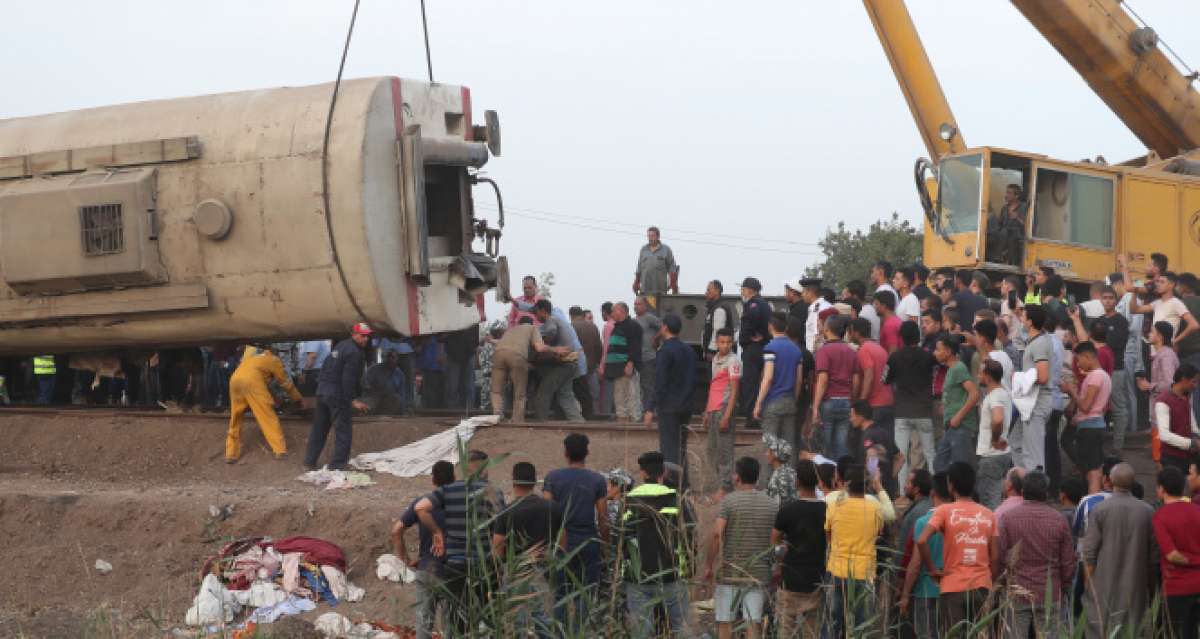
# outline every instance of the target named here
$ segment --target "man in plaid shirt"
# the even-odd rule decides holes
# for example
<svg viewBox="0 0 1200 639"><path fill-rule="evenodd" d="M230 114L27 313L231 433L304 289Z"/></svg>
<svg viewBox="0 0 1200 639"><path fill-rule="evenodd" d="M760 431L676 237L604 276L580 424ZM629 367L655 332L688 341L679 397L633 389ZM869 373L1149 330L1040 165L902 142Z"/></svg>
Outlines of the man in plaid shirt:
<svg viewBox="0 0 1200 639"><path fill-rule="evenodd" d="M1026 637L1031 623L1036 629L1036 636L1058 636L1059 602L1067 599L1076 567L1076 556L1072 534L1064 516L1047 502L1049 479L1045 473L1035 471L1027 474L1022 483L1024 501L1007 511L998 523L999 551L1003 566L1008 566L1007 580L1014 597L1014 604L1008 624L1011 636ZM1051 593L1052 601L1046 601L1047 589Z"/></svg>

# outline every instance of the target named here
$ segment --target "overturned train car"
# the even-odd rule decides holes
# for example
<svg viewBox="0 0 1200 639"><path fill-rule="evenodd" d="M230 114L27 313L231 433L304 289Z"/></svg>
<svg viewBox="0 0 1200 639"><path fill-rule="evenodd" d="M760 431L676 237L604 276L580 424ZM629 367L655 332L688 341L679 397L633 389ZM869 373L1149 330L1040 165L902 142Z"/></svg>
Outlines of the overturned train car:
<svg viewBox="0 0 1200 639"><path fill-rule="evenodd" d="M281 340L342 334L351 323L363 320L386 332L409 335L458 330L481 321L483 292L508 278L498 253L499 230L474 215L472 185L482 179L474 172L499 150L499 125L490 111L484 125L473 124L468 88L385 77L343 81L325 145L332 84L272 89L128 104L0 121L0 356L134 348L185 346L239 339Z"/></svg>

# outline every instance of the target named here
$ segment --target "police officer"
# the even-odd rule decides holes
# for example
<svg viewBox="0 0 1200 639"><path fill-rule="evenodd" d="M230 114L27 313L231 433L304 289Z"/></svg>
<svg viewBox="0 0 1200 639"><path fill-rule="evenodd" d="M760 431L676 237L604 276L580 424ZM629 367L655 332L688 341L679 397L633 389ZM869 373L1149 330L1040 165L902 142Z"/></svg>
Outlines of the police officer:
<svg viewBox="0 0 1200 639"><path fill-rule="evenodd" d="M312 425L308 440L304 465L307 470L315 470L331 426L335 432L334 450L330 458L329 468L335 470L346 470L350 455L352 439L352 410L368 410L366 404L354 398L359 380L363 372L364 358L362 349L368 344L372 330L365 322L353 325L350 337L338 343L323 364L318 380L317 401Z"/></svg>
<svg viewBox="0 0 1200 639"><path fill-rule="evenodd" d="M742 283L740 292L743 303L738 341L742 351L743 376L740 388L746 389L758 389L763 371L763 350L770 337L768 331L768 321L771 311L770 307L760 295L762 286L759 280L753 277L746 277ZM757 399L757 393L748 391L739 394L740 411L751 423L754 405Z"/></svg>

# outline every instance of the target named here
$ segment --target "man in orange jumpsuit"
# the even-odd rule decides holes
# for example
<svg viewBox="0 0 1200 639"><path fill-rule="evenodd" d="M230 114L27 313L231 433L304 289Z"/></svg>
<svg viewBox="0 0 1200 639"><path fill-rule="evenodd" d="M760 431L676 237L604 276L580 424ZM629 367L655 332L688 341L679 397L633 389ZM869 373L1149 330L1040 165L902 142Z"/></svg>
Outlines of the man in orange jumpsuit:
<svg viewBox="0 0 1200 639"><path fill-rule="evenodd" d="M281 360L269 350L247 345L240 364L230 379L230 392L231 414L226 444L225 461L231 464L236 462L241 454L241 425L243 415L247 409L251 410L262 432L276 459L281 459L286 455L287 447L275 409L274 399L268 387L269 381L274 378L294 402L301 402L301 395L285 371Z"/></svg>

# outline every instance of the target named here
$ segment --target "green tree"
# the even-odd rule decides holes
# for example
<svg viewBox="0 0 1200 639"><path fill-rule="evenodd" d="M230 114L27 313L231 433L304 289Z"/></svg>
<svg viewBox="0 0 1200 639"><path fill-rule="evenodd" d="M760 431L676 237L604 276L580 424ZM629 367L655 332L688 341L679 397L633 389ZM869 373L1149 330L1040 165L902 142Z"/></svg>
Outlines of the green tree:
<svg viewBox="0 0 1200 639"><path fill-rule="evenodd" d="M901 220L897 212L893 212L890 218L873 223L865 233L861 230L848 230L844 222L839 222L836 229L828 229L825 236L818 243L825 257L823 261L807 268L805 275L811 277L822 277L824 285L838 292L848 282L856 279L867 281L873 263L883 258L896 266L911 265L920 259L922 251L922 234L906 220Z"/></svg>

